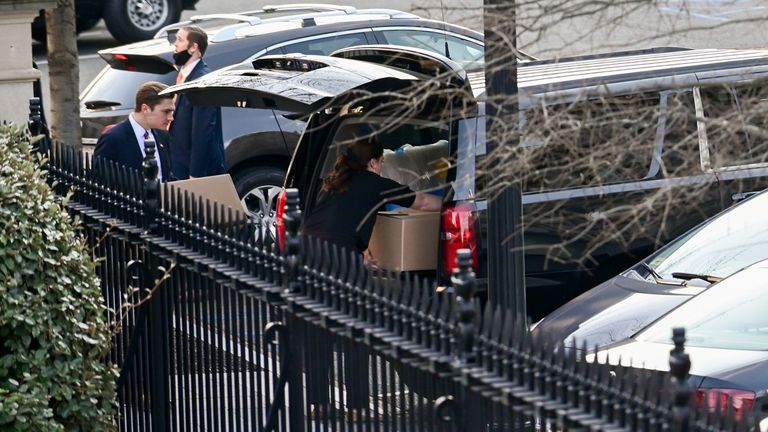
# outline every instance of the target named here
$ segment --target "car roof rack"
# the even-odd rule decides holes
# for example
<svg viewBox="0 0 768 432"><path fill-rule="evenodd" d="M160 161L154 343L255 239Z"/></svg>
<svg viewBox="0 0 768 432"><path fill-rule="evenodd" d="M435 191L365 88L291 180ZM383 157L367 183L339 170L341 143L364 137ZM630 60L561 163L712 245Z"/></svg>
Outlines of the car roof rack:
<svg viewBox="0 0 768 432"><path fill-rule="evenodd" d="M330 11L286 16L277 18L263 19L261 24L264 25L271 23L291 21L300 21L301 27L308 27L318 25L316 20L320 18L345 16L351 18L359 15L361 21L366 16L375 16L379 19L422 19L418 16L410 13L392 9L358 9L353 13L348 14L341 11ZM253 36L247 31L250 26L234 25L215 33L215 41L222 41L232 38ZM263 34L259 31L258 35Z"/></svg>
<svg viewBox="0 0 768 432"><path fill-rule="evenodd" d="M240 30L253 26L278 22L284 22L293 20L302 22L302 27L317 25L313 18L317 17L372 14L385 15L391 18L420 18L416 15L393 9L358 9L352 6L346 6L329 4L297 3L296 4L274 5L267 5L261 9L229 14L210 14L193 16L188 20L168 25L162 28L155 34L154 38L167 38L172 42L172 36L181 28L187 25L200 25L204 27L204 23L224 20L235 21L233 24L210 28L210 41L215 42L221 42L241 37ZM281 12L298 12L295 14L267 17L271 14Z"/></svg>
<svg viewBox="0 0 768 432"><path fill-rule="evenodd" d="M302 10L322 12L323 11L336 11L343 12L346 14L354 14L357 10L355 7L330 4L308 3L295 3L297 4L274 5L266 5L261 8L265 12L297 11Z"/></svg>
<svg viewBox="0 0 768 432"><path fill-rule="evenodd" d="M256 15L275 13L278 12L299 11L318 12L329 11L342 12L346 14L351 14L356 12L356 8L352 6L348 6L329 4L301 3L294 4L276 5L267 5L260 9L235 13L218 13L198 15L192 16L187 20L175 23L165 26L156 32L153 38L164 38L175 29L179 29L187 25L192 25L215 20L229 20L251 25L261 24L262 18Z"/></svg>

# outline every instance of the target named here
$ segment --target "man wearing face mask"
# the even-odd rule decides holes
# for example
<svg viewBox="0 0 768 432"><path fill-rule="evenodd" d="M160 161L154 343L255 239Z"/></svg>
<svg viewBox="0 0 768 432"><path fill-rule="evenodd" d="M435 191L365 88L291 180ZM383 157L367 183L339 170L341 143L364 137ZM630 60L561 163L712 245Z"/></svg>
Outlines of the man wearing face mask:
<svg viewBox="0 0 768 432"><path fill-rule="evenodd" d="M219 107L193 106L185 94L176 96L174 120L170 123L172 169L176 178L183 179L223 174L226 170L221 124L221 113ZM208 46L207 34L197 26L185 26L176 34L174 60L179 69L176 84L196 79L210 72L209 68L202 59Z"/></svg>

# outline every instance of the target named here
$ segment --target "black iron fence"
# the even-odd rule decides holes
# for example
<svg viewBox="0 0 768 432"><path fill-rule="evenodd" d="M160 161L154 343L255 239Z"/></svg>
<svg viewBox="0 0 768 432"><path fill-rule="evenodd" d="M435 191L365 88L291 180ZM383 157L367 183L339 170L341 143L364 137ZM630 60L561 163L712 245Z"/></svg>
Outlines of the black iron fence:
<svg viewBox="0 0 768 432"><path fill-rule="evenodd" d="M119 429L129 431L251 431L539 431L562 430L692 431L747 430L754 421L749 415L737 423L730 413L694 407L691 389L685 385L690 362L683 350L684 337L678 333L670 362L673 375L584 361L579 350L567 350L530 337L523 323L499 307L479 304L473 297L474 279L468 254L459 254L460 269L452 279L455 294L440 294L426 282L410 275L367 271L359 257L317 240L298 236L301 219L297 191L289 191L285 219L287 235L283 254L269 240L270 227L258 227L234 212L157 182L157 172L151 148L142 174L101 160L95 167L90 156L72 148L41 141L40 150L48 156L49 180L60 196L69 195L66 206L80 222L98 260L104 296L115 327L114 347L108 360L119 364Z"/></svg>

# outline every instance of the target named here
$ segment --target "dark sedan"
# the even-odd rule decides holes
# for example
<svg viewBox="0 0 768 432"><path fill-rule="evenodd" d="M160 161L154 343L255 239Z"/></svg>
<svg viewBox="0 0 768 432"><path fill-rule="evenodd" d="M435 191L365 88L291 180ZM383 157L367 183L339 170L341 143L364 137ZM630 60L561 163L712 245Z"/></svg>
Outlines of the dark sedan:
<svg viewBox="0 0 768 432"><path fill-rule="evenodd" d="M673 327L684 327L686 331L686 348L691 360L690 382L697 390L697 402L713 408L719 404L725 408L730 405L738 416L765 400L768 387L768 316L765 312L768 308L768 261L761 261L731 276L699 295L694 297L640 332L632 338L598 351L597 357L599 361L621 362L626 365L661 370L668 370L669 351L673 348L670 338Z"/></svg>
<svg viewBox="0 0 768 432"><path fill-rule="evenodd" d="M534 326L533 332L569 344L586 344L589 348L598 347L626 339L688 299L718 284L720 280L756 262L768 258L768 193L761 193L725 211L694 228L633 267L576 298L553 312Z"/></svg>

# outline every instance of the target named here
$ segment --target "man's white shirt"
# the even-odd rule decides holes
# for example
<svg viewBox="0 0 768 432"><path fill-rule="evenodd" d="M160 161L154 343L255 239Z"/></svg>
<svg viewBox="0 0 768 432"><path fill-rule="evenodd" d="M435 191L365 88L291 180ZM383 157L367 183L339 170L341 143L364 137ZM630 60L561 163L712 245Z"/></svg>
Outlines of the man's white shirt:
<svg viewBox="0 0 768 432"><path fill-rule="evenodd" d="M163 179L163 175L161 161L160 163L159 151L156 138L151 130L147 131L140 125L135 121L134 116L132 112L129 116L129 121L132 127L138 143L139 143L139 147L143 157L146 157L145 143L144 136L145 132L149 132L150 136L149 140L155 141L155 159L157 163L159 169L158 174L158 178L161 182Z"/></svg>
<svg viewBox="0 0 768 432"><path fill-rule="evenodd" d="M195 67L200 61L200 58L189 63L182 67L180 71L183 77L183 82L186 82L188 77L191 73Z"/></svg>

